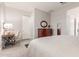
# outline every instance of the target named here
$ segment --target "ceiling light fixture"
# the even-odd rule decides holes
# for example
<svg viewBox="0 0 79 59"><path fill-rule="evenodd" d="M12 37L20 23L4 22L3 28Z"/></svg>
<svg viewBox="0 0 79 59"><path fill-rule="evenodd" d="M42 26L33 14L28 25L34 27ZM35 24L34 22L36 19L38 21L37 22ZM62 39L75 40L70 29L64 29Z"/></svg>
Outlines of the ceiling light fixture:
<svg viewBox="0 0 79 59"><path fill-rule="evenodd" d="M66 4L66 2L58 2L62 5Z"/></svg>

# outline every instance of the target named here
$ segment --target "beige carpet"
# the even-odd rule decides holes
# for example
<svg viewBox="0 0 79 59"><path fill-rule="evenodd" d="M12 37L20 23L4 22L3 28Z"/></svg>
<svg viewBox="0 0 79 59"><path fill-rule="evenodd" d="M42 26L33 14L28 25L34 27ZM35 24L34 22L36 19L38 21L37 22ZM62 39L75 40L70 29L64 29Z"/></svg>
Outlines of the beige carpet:
<svg viewBox="0 0 79 59"><path fill-rule="evenodd" d="M0 50L0 57L27 57L27 54L28 48L25 47L25 43L26 44L30 42L26 40L27 41L23 40L25 41L20 42L17 44L15 46L6 48L7 49Z"/></svg>

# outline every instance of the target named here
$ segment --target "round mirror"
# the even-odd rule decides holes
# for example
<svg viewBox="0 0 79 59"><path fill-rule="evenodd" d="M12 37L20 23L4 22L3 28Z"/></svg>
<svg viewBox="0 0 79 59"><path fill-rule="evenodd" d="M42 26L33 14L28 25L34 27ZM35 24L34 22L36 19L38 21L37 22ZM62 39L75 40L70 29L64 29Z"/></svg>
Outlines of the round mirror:
<svg viewBox="0 0 79 59"><path fill-rule="evenodd" d="M45 21L41 21L41 24L40 22L41 27L45 28L46 26L47 28L48 23Z"/></svg>

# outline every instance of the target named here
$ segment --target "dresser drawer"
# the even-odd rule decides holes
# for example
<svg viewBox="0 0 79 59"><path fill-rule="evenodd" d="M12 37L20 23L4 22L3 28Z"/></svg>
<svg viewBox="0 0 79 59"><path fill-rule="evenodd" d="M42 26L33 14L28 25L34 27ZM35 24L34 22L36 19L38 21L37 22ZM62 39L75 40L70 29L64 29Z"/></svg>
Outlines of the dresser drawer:
<svg viewBox="0 0 79 59"><path fill-rule="evenodd" d="M51 29L38 29L38 37L40 37L51 36L53 35L53 30Z"/></svg>

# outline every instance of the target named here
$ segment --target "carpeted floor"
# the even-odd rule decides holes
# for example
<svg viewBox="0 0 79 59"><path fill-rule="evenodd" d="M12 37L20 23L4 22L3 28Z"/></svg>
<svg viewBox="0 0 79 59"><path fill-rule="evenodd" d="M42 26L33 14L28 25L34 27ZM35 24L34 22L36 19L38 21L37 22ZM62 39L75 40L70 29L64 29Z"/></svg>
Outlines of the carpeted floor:
<svg viewBox="0 0 79 59"><path fill-rule="evenodd" d="M19 42L15 45L16 46L5 48L7 49L0 50L0 57L27 57L27 55L28 47L27 49L28 45L27 44L31 41L29 40L24 40Z"/></svg>

